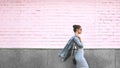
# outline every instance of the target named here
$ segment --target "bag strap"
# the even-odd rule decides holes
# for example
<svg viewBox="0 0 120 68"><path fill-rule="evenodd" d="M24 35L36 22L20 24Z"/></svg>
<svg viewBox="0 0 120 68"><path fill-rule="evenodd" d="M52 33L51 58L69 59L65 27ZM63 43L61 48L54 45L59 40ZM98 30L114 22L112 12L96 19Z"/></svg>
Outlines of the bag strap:
<svg viewBox="0 0 120 68"><path fill-rule="evenodd" d="M75 49L75 45L73 43L73 52L72 56L74 56Z"/></svg>

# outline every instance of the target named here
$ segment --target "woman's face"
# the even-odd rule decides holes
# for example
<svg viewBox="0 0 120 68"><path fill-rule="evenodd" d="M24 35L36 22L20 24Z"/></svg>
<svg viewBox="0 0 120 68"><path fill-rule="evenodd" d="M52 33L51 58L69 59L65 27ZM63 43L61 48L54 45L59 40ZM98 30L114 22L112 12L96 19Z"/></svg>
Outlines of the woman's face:
<svg viewBox="0 0 120 68"><path fill-rule="evenodd" d="M77 29L77 31L80 35L82 32L82 28L78 28L80 29Z"/></svg>

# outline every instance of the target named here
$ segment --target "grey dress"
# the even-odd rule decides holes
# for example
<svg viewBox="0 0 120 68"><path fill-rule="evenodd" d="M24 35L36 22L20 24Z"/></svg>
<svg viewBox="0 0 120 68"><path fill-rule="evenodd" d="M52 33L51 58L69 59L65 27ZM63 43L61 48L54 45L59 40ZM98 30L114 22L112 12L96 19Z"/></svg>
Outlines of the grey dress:
<svg viewBox="0 0 120 68"><path fill-rule="evenodd" d="M75 53L75 58L77 62L76 67L77 68L89 68L88 64L84 56L84 48L78 48L76 52ZM74 37L76 38L74 39L76 44L74 45L83 46L83 45L80 41L78 37Z"/></svg>

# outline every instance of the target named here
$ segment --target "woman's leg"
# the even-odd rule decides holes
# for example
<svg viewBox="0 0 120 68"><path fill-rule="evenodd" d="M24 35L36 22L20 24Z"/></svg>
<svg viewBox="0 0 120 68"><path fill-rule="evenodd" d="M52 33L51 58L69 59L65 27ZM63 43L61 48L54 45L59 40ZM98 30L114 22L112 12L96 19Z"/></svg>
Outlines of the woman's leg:
<svg viewBox="0 0 120 68"><path fill-rule="evenodd" d="M75 57L77 64L76 63L76 68L89 68L88 64L85 58L83 53L80 51L76 53Z"/></svg>

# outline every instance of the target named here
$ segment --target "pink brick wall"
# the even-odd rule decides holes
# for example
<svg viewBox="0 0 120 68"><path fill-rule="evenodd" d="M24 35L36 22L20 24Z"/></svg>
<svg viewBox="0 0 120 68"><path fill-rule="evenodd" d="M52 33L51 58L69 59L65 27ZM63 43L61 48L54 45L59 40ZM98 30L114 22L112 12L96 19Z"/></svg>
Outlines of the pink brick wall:
<svg viewBox="0 0 120 68"><path fill-rule="evenodd" d="M0 0L0 48L63 48L70 37L74 34L72 30L72 25L74 24L78 24L82 26L83 30L82 34L81 36L84 43L84 47L87 48L120 48L120 0Z"/></svg>

